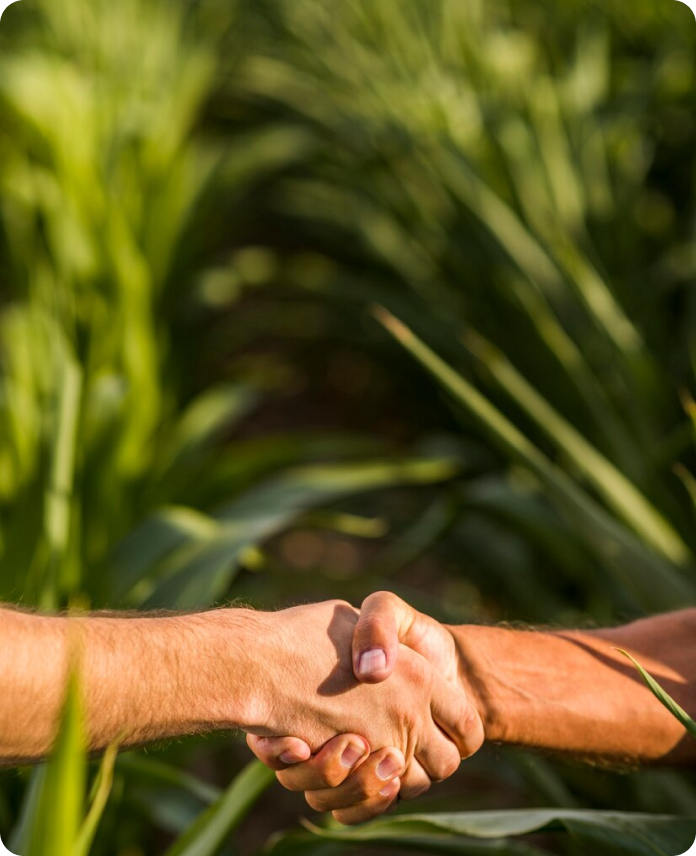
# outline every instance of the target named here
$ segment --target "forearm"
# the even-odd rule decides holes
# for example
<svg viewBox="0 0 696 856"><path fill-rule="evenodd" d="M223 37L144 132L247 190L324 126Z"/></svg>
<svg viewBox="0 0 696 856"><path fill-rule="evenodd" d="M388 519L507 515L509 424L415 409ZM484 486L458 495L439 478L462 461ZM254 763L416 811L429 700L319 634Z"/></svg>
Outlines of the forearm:
<svg viewBox="0 0 696 856"><path fill-rule="evenodd" d="M549 632L466 626L451 628L459 654L461 682L480 707L489 740L619 763L664 762L693 762L696 758L696 741L685 738L685 731L646 688L634 668L615 648L623 648L633 654L686 710L696 710L696 609L660 616L610 630Z"/></svg>
<svg viewBox="0 0 696 856"><path fill-rule="evenodd" d="M244 610L223 610L199 615L133 618L41 616L2 609L0 619L0 762L8 763L41 759L50 750L60 717L71 660L78 668L90 749L98 749L117 739L126 746L207 730L255 726L263 716L257 711L256 668L250 655L257 614Z"/></svg>

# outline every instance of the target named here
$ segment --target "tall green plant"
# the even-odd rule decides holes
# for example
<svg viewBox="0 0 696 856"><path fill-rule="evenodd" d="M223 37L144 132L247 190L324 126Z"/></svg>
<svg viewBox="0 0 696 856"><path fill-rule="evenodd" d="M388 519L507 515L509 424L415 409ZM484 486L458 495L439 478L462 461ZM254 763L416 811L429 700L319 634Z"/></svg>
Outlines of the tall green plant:
<svg viewBox="0 0 696 856"><path fill-rule="evenodd" d="M157 0L28 0L5 14L13 27L0 52L0 259L4 290L0 314L0 597L55 608L79 594L95 605L197 608L226 598L241 567L258 567L264 541L301 521L370 534L382 526L329 513L308 518L310 510L397 485L442 485L415 526L409 518L388 552L376 555L368 580L378 584L427 551L457 567L445 584L459 591L543 620L633 614L692 601L694 536L690 500L671 470L675 460L693 470L689 431L676 394L693 380L693 315L674 323L693 264L671 195L682 195L695 135L688 120L694 88L693 31L649 0L553 6L553 29L541 4L527 0L350 0L217 3ZM336 320L341 336L384 362L434 424L460 436L441 453L398 458L364 438L286 435L235 441L233 432L269 392L263 370L229 378L221 331L239 325L233 304L243 290L265 284L298 286ZM107 832L128 816L147 850L152 824L120 795L145 789L177 838L170 853L210 855L231 850L230 838L271 778L253 765L222 791L167 763L131 755L116 763L110 803L112 749L85 808L86 767L76 706L71 701L53 759L25 791L19 853L111 853ZM560 811L396 817L351 833L329 828L276 838L270 853L337 853L347 848L399 846L428 852L545 853L525 835L553 831L559 843L623 854L669 853L687 845L694 821L610 812ZM595 809L620 799L642 809L650 803L650 778L598 792L597 778L511 758L494 769L498 779L533 782L546 801ZM389 309L383 319L408 353L403 354L372 324L353 323L375 302ZM686 780L661 778L660 789L691 816L696 802ZM297 578L280 573L283 591L297 592ZM295 310L288 302L277 315L284 322ZM198 815L192 826L172 806ZM196 359L203 349L217 369Z"/></svg>

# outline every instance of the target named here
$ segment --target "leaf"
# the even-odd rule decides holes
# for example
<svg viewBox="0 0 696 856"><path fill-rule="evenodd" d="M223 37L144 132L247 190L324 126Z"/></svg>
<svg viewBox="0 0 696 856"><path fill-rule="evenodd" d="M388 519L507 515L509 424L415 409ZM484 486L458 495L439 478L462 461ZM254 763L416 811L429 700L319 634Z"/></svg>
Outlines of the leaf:
<svg viewBox="0 0 696 856"><path fill-rule="evenodd" d="M681 480L689 495L694 511L696 511L696 479L693 474L686 469L687 468L678 463L673 466L673 470L679 479Z"/></svg>
<svg viewBox="0 0 696 856"><path fill-rule="evenodd" d="M59 733L45 772L37 802L35 815L27 820L25 840L20 848L22 856L73 856L81 824L86 782L86 758L83 718L77 677L73 674L70 680Z"/></svg>
<svg viewBox="0 0 696 856"><path fill-rule="evenodd" d="M542 832L566 831L585 848L597 848L597 852L620 856L670 856L685 852L693 842L696 834L696 818L584 810L531 809L525 810L423 815L404 815L377 821L349 830L312 828L316 835L326 839L354 843L364 847L365 843L399 845L407 843L424 852L433 852L431 848L454 838L496 839ZM499 853L513 852L500 846Z"/></svg>
<svg viewBox="0 0 696 856"><path fill-rule="evenodd" d="M170 609L196 609L212 604L223 596L235 576L241 554L249 546L249 539L239 527L229 526L221 530L220 535L209 541L195 542L180 549L166 565L161 578L143 601L143 605L149 609L165 608ZM145 582L136 592L148 590Z"/></svg>
<svg viewBox="0 0 696 856"><path fill-rule="evenodd" d="M126 786L129 807L147 823L171 834L173 838L183 834L204 808L216 802L223 792L220 788L199 779L169 763L153 759L144 752L131 752L118 758L117 768Z"/></svg>
<svg viewBox="0 0 696 856"><path fill-rule="evenodd" d="M654 609L659 603L666 608L680 605L692 598L694 593L692 585L672 564L653 552L610 515L562 470L551 462L525 435L468 381L455 371L418 338L400 321L384 309L376 308L375 314L388 331L426 368L485 431L505 453L531 470L563 510L568 518L624 584L628 583L644 603ZM656 579L660 580L659 591L655 585Z"/></svg>
<svg viewBox="0 0 696 856"><path fill-rule="evenodd" d="M437 838L433 836L408 835L396 837L392 840L370 839L370 851L383 846L391 850L396 846L399 852L405 851L424 852L433 856L453 854L460 856L545 856L542 851L531 845L506 839L498 841L476 841L444 836ZM333 856L346 853L346 844L361 850L364 846L363 841L354 841L336 837L334 843L326 839L334 839L331 831L324 835L322 830L321 837L307 833L285 833L274 836L262 852L264 856ZM305 824L316 832L316 828Z"/></svg>
<svg viewBox="0 0 696 856"><path fill-rule="evenodd" d="M38 815L40 802L46 777L46 765L41 765L32 770L28 785L25 791L17 824L9 839L9 846L12 852L17 854L25 852L25 848L29 846L29 841L31 826Z"/></svg>
<svg viewBox="0 0 696 856"><path fill-rule="evenodd" d="M246 416L257 403L259 396L257 391L246 385L232 384L222 384L205 391L192 401L177 422L155 465L156 471L160 473L157 489L161 495L175 496L196 471L192 466L217 442Z"/></svg>
<svg viewBox="0 0 696 856"><path fill-rule="evenodd" d="M56 421L53 447L51 451L51 469L45 499L45 522L46 538L56 573L55 581L57 585L52 594L53 604L44 602L44 606L57 605L58 593L67 594L73 591L78 582L70 572L67 558L71 521L71 499L73 487L75 463L79 441L78 428L82 383L82 369L66 349L61 365L58 383L59 387L56 405Z"/></svg>
<svg viewBox="0 0 696 856"><path fill-rule="evenodd" d="M150 758L143 754L137 753L128 753L119 757L117 761L117 769L122 773L130 777L141 787L157 787L182 790L194 797L202 803L208 805L216 802L220 797L222 793L220 789L189 774L170 764Z"/></svg>
<svg viewBox="0 0 696 856"><path fill-rule="evenodd" d="M426 484L450 479L461 466L457 459L437 457L387 461L353 462L329 465L314 465L290 469L243 494L217 511L210 526L195 512L184 519L187 524L196 519L201 536L185 535L178 515L174 526L166 525L158 534L158 546L164 549L173 542L178 544L133 592L133 598L152 608L198 608L213 603L225 593L238 568L240 558L248 549L281 532L311 509L350 496L404 484ZM119 549L119 565L129 581L134 579L134 566L142 572L146 566L143 555L152 556L155 530L148 527L127 540L125 555L131 558L124 562L124 548Z"/></svg>
<svg viewBox="0 0 696 856"><path fill-rule="evenodd" d="M119 600L125 598L136 584L140 580L177 548L193 541L210 541L221 531L218 523L209 516L190 508L178 506L170 506L164 508L141 523L120 542L114 550L111 562L112 596Z"/></svg>
<svg viewBox="0 0 696 856"><path fill-rule="evenodd" d="M100 766L94 788L94 796L89 810L80 830L74 850L74 856L89 856L96 833L111 792L113 781L114 767L118 753L118 744L114 743L107 748Z"/></svg>
<svg viewBox="0 0 696 856"><path fill-rule="evenodd" d="M202 813L189 829L175 843L165 856L214 856L218 854L236 828L246 816L262 793L275 781L274 773L255 760L244 768L216 803Z"/></svg>
<svg viewBox="0 0 696 856"><path fill-rule="evenodd" d="M501 352L473 330L466 335L466 343L485 365L497 382L550 439L556 445L562 450L583 475L605 499L608 505L655 550L676 565L686 565L690 562L689 550L676 531L640 491L533 387Z"/></svg>
<svg viewBox="0 0 696 856"><path fill-rule="evenodd" d="M620 648L616 648L617 651L626 657L631 661L638 671L646 685L653 694L674 717L685 727L687 731L692 737L696 738L696 723L662 688L658 683L639 663L631 654Z"/></svg>

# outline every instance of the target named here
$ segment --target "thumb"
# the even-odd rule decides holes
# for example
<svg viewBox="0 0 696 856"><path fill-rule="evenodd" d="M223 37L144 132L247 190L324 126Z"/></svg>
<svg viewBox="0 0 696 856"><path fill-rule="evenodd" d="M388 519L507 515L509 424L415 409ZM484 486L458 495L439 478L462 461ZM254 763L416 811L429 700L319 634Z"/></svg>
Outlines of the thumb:
<svg viewBox="0 0 696 856"><path fill-rule="evenodd" d="M386 680L392 673L398 658L399 643L405 639L417 615L413 608L392 592L377 592L367 597L361 606L359 618L354 631L352 647L353 667L356 678L363 683L377 683Z"/></svg>

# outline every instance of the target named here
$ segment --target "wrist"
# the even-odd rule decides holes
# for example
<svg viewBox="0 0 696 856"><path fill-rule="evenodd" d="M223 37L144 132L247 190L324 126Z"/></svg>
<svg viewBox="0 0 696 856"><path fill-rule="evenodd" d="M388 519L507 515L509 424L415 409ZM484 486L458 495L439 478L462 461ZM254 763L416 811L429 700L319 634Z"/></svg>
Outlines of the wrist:
<svg viewBox="0 0 696 856"><path fill-rule="evenodd" d="M496 699L493 689L493 664L488 653L490 645L490 633L497 629L473 625L447 626L454 640L457 662L458 686L467 696L480 715L484 728L486 740L490 742L502 742L505 738L505 724L502 712L496 704Z"/></svg>
<svg viewBox="0 0 696 856"><path fill-rule="evenodd" d="M221 730L243 729L248 730L262 728L270 718L272 678L270 674L272 661L262 655L273 626L272 614L246 609L222 609L188 617L189 624L200 637L191 667L198 676L197 705L204 721L209 721L212 727Z"/></svg>

